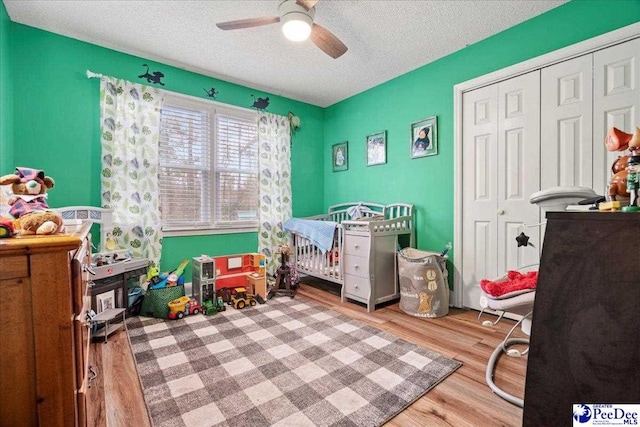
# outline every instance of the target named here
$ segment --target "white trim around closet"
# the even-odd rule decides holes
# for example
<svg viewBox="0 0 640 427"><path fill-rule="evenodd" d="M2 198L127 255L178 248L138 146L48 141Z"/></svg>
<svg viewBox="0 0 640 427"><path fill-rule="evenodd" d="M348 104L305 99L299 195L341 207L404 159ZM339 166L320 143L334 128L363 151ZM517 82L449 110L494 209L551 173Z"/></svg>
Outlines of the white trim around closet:
<svg viewBox="0 0 640 427"><path fill-rule="evenodd" d="M454 242L453 289L450 300L454 307L463 307L462 270L462 248L461 244L462 230L462 102L463 93L485 86L558 63L636 38L640 36L640 21L610 32L522 62L488 74L455 85L453 89L454 126Z"/></svg>

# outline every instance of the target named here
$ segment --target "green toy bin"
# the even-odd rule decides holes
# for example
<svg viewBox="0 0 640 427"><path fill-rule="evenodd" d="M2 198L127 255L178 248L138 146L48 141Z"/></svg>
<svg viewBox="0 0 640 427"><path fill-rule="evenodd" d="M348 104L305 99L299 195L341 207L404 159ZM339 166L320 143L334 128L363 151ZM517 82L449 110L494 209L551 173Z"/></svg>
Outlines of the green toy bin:
<svg viewBox="0 0 640 427"><path fill-rule="evenodd" d="M146 293L144 297L140 314L142 316L164 319L168 319L169 310L168 303L173 300L180 297L185 296L185 290L183 285L177 285L179 286L174 286L157 289L147 289Z"/></svg>

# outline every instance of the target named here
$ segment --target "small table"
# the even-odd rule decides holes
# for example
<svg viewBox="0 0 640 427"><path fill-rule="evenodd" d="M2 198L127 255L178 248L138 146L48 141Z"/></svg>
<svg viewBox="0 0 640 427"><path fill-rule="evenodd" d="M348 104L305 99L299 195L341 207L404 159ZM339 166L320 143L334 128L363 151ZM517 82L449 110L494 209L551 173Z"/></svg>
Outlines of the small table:
<svg viewBox="0 0 640 427"><path fill-rule="evenodd" d="M92 334L93 337L98 337L104 335L104 342L106 345L109 335L122 327L126 330L125 312L125 308L111 308L103 311L89 320L90 325L104 324L104 328ZM109 323L119 316L122 316L122 323L111 324Z"/></svg>

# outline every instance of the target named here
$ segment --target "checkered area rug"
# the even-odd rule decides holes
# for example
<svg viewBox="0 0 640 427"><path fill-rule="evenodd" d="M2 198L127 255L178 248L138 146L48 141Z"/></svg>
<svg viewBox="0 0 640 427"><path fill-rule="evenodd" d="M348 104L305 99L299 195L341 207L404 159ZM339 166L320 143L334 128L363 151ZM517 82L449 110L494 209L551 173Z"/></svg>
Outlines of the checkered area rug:
<svg viewBox="0 0 640 427"><path fill-rule="evenodd" d="M303 298L280 297L271 299L265 304L238 310L231 308L214 316L196 315L172 321L140 317L128 319L129 334L148 409L155 427L258 426L358 426L369 427L382 425L457 369L462 364L427 349L417 346Z"/></svg>

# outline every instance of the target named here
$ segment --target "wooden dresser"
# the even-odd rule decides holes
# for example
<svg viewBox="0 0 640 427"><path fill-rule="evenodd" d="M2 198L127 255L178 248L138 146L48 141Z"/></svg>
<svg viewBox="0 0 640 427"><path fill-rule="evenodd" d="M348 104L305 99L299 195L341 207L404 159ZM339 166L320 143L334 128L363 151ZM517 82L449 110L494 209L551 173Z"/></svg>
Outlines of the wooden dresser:
<svg viewBox="0 0 640 427"><path fill-rule="evenodd" d="M89 362L90 335L85 315L91 301L87 291L91 252L90 223L75 227L67 227L67 234L48 236L22 236L0 240L0 348L2 352L0 365L0 426L86 426L91 394L90 381L98 377Z"/></svg>

